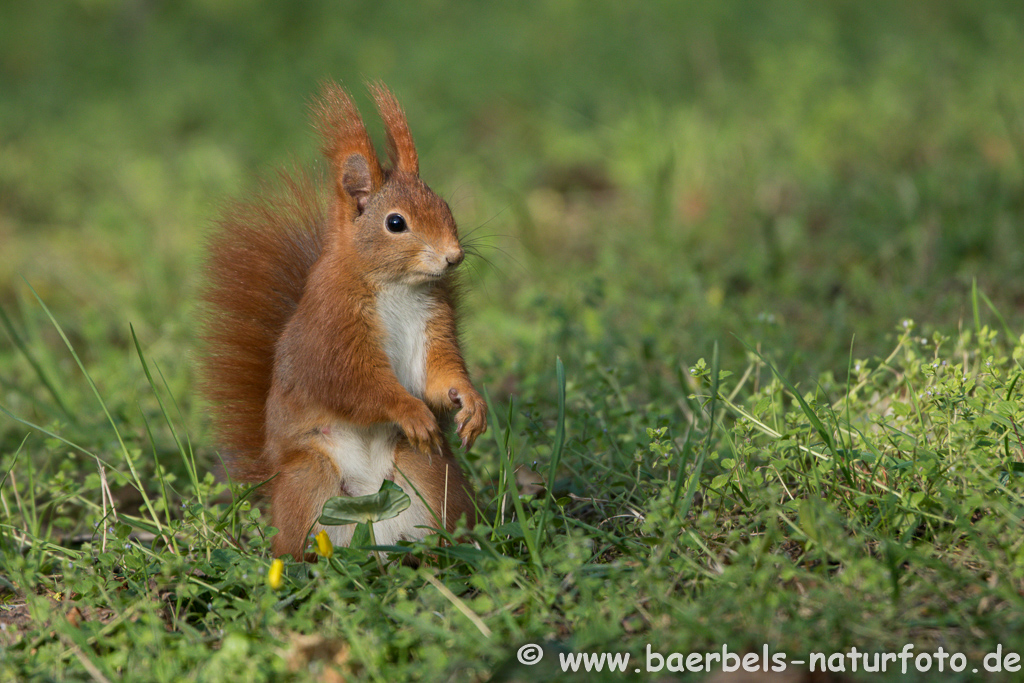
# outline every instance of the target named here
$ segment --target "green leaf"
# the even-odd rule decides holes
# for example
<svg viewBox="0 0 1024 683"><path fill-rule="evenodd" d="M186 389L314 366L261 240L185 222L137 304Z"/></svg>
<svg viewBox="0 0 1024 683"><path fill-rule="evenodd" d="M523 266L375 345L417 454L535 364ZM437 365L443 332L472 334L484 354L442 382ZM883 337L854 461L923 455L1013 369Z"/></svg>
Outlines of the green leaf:
<svg viewBox="0 0 1024 683"><path fill-rule="evenodd" d="M1005 486L1009 485L1011 479L1015 479L1024 475L1024 463L1016 462L1012 462L1008 463L1008 469L1000 471L998 479L1000 485Z"/></svg>
<svg viewBox="0 0 1024 683"><path fill-rule="evenodd" d="M364 523L360 523L355 526L350 544L351 548L363 548L371 543L371 537L368 524ZM359 553L365 557L361 550Z"/></svg>
<svg viewBox="0 0 1024 683"><path fill-rule="evenodd" d="M714 477L709 487L713 490L717 490L724 486L729 481L731 477L731 473L727 473L723 474L720 474Z"/></svg>
<svg viewBox="0 0 1024 683"><path fill-rule="evenodd" d="M321 525L328 526L378 522L396 517L411 505L411 498L398 485L386 479L377 493L359 497L333 497L325 503L322 514L318 521Z"/></svg>

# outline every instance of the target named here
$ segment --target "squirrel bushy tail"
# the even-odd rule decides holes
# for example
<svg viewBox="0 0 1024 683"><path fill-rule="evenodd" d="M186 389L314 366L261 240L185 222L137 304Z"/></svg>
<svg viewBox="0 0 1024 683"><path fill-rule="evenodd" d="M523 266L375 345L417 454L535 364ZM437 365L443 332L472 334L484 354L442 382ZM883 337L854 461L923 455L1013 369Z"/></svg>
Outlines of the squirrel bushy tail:
<svg viewBox="0 0 1024 683"><path fill-rule="evenodd" d="M205 348L199 365L201 389L211 404L213 423L228 471L238 481L258 483L274 475L262 453L266 436L265 405L271 387L276 343L301 298L311 268L323 250L327 203L308 174L282 174L279 188L266 187L227 208L207 246L206 285L202 293L201 338Z"/></svg>

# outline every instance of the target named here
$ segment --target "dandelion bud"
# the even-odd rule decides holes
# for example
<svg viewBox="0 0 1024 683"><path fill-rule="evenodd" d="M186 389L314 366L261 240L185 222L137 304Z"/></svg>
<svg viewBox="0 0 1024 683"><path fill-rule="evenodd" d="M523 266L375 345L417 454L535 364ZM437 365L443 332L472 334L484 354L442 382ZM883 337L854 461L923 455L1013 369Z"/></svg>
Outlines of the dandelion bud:
<svg viewBox="0 0 1024 683"><path fill-rule="evenodd" d="M329 559L333 556L333 545L326 531L327 530L321 530L315 537L317 553L324 558Z"/></svg>
<svg viewBox="0 0 1024 683"><path fill-rule="evenodd" d="M279 559L275 559L271 564L267 577L267 582L270 587L275 590L279 589L282 585L283 565L283 561Z"/></svg>

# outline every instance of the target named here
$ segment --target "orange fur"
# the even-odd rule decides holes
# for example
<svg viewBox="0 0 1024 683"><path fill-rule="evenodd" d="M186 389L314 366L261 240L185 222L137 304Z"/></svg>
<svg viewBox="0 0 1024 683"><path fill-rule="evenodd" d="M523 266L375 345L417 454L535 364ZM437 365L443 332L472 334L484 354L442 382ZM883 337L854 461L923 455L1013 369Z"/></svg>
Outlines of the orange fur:
<svg viewBox="0 0 1024 683"><path fill-rule="evenodd" d="M389 159L393 167L401 171L414 175L418 175L418 157L404 112L394 96L383 84L378 83L371 85L371 91L378 109L385 123L387 134Z"/></svg>
<svg viewBox="0 0 1024 683"><path fill-rule="evenodd" d="M470 382L458 343L454 272L464 255L449 207L418 178L418 159L404 114L393 95L379 83L371 89L385 125L392 168L383 169L352 100L339 86L327 83L312 110L334 181L332 199L325 201L306 177L285 179L285 193L259 195L228 208L210 245L204 324L203 389L214 404L214 422L231 475L251 483L277 475L269 487L273 524L280 530L274 541L274 553L300 557L325 501L335 495L362 495L388 477L417 489L429 509L411 510L388 528L396 539L422 537L418 524L453 527L460 516L474 522L472 492L441 433L455 411L456 430L467 447L486 429L486 404Z"/></svg>

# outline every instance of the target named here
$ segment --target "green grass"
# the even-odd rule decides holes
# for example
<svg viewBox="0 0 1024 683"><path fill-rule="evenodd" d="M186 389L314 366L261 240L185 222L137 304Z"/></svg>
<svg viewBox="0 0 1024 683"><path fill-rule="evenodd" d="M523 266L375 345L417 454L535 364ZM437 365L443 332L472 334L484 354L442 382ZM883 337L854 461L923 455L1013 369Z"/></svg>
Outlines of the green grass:
<svg viewBox="0 0 1024 683"><path fill-rule="evenodd" d="M784 652L790 659L849 650L964 653L969 666L949 680L974 680L987 651L1024 652L1021 518L1024 513L1024 344L1020 310L1024 295L1024 15L1012 1L874 7L859 2L681 3L534 3L529 6L206 2L101 2L7 3L0 11L0 567L0 680L485 680L584 680L558 670L559 653L630 652L632 670L654 652ZM426 181L449 199L465 234L474 229L486 259L467 264L464 330L470 371L491 402L492 428L464 458L486 516L467 543L441 547L436 539L409 547L421 568L380 563L363 548L343 549L314 565L287 564L280 589L268 587L269 533L247 492L216 479L218 458L192 377L194 296L201 279L202 237L222 202L286 165L317 162L304 104L323 77L342 79L369 113L361 78L382 78L407 108ZM547 656L534 668L517 664L516 651L526 643L543 643ZM933 681L933 672L886 677Z"/></svg>

